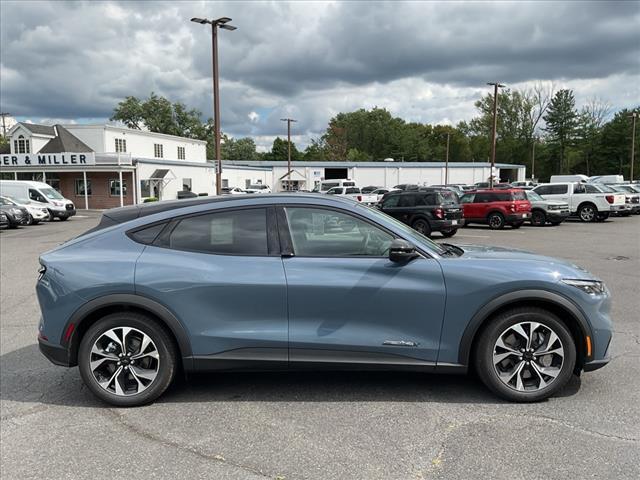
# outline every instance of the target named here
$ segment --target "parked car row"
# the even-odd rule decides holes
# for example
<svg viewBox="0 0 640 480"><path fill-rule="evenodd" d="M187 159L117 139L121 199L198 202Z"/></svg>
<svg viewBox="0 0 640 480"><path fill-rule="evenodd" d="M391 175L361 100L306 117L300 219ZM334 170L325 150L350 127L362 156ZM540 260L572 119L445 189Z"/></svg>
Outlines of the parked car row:
<svg viewBox="0 0 640 480"><path fill-rule="evenodd" d="M16 228L22 225L31 225L57 218L61 220L66 220L77 213L75 207L71 200L66 199L56 190L46 183L31 181L13 181L1 180L0 185L0 206L3 216L0 226L10 228Z"/></svg>
<svg viewBox="0 0 640 480"><path fill-rule="evenodd" d="M447 238L455 235L458 229L470 224L486 224L492 229L502 229L508 226L517 229L527 222L534 226L558 225L572 216L584 222L603 221L612 216L627 216L633 213L640 213L640 191L633 184L609 185L597 183L582 183L571 181L539 184L531 180L510 183L496 183L491 189L488 182L480 182L473 185L454 184L423 186L416 184L398 184L391 188L386 188L372 185L360 188L351 180L336 181L333 186L323 193L347 197L360 202L375 206L385 213L410 226L428 237L435 231Z"/></svg>

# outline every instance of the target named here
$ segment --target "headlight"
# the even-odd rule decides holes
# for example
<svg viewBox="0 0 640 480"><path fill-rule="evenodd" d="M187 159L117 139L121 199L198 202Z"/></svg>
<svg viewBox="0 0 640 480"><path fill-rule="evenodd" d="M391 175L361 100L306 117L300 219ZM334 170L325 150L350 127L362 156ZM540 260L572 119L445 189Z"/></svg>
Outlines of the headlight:
<svg viewBox="0 0 640 480"><path fill-rule="evenodd" d="M563 279L562 282L568 285L578 288L584 292L590 295L602 295L607 292L605 284L601 281L595 280L566 279Z"/></svg>

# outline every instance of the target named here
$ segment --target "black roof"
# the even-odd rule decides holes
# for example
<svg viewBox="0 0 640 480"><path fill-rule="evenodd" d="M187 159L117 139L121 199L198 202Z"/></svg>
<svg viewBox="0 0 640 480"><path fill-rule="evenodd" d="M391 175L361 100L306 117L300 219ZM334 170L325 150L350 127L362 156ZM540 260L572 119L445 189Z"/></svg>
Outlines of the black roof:
<svg viewBox="0 0 640 480"><path fill-rule="evenodd" d="M43 125L20 122L18 123L31 132L37 134L41 134L55 136L54 127L49 125Z"/></svg>
<svg viewBox="0 0 640 480"><path fill-rule="evenodd" d="M259 199L270 197L285 197L290 198L295 196L299 197L318 196L327 199L327 195L322 195L310 193L282 193L278 194L258 194L242 196L235 195L221 196L211 196L152 202L129 206L110 209L103 213L100 223L95 227L83 233L83 235L142 217L175 209L210 203L221 203L231 201ZM335 200L352 201L350 200L339 199L329 195L329 199Z"/></svg>
<svg viewBox="0 0 640 480"><path fill-rule="evenodd" d="M55 127L55 131L57 131L57 136L49 141L38 153L51 153L74 152L93 152L92 149L62 126L57 124Z"/></svg>

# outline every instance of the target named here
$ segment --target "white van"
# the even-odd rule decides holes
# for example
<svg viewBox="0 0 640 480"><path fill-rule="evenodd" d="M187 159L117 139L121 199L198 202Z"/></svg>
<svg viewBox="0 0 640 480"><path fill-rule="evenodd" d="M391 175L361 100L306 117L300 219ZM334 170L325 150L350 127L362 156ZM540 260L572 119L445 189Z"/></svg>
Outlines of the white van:
<svg viewBox="0 0 640 480"><path fill-rule="evenodd" d="M329 190L335 187L355 187L356 185L355 181L347 179L337 179L333 180L324 180L319 182L313 190L315 192L325 193Z"/></svg>
<svg viewBox="0 0 640 480"><path fill-rule="evenodd" d="M573 175L551 175L549 183L563 183L567 182L578 183L585 183L590 180L586 175L578 174Z"/></svg>
<svg viewBox="0 0 640 480"><path fill-rule="evenodd" d="M28 199L32 201L41 203L48 209L51 219L58 218L61 220L66 220L77 213L73 202L65 198L56 190L46 183L33 181L22 181L0 180L0 195L20 199Z"/></svg>

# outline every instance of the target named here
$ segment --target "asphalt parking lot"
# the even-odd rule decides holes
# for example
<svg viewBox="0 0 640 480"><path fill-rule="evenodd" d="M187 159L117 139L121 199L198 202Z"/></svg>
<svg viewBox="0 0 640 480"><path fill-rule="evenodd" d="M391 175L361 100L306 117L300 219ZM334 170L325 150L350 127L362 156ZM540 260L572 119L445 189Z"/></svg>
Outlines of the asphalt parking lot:
<svg viewBox="0 0 640 480"><path fill-rule="evenodd" d="M414 373L367 373L213 374L179 382L153 405L132 409L109 408L96 400L83 386L77 369L55 367L39 354L35 339L39 312L34 292L39 254L95 225L99 214L89 213L60 222L0 232L1 281L0 344L1 448L0 476L7 479L40 478L68 478L347 479L506 478L510 479L563 478L640 478L640 341L640 216L612 219L604 223L586 224L570 221L557 227L524 227L518 230L491 231L483 226L462 229L450 242L509 246L569 259L600 276L612 290L614 326L613 361L605 368L573 379L561 394L545 402L528 405L509 404L496 399L474 377L425 375Z"/></svg>

